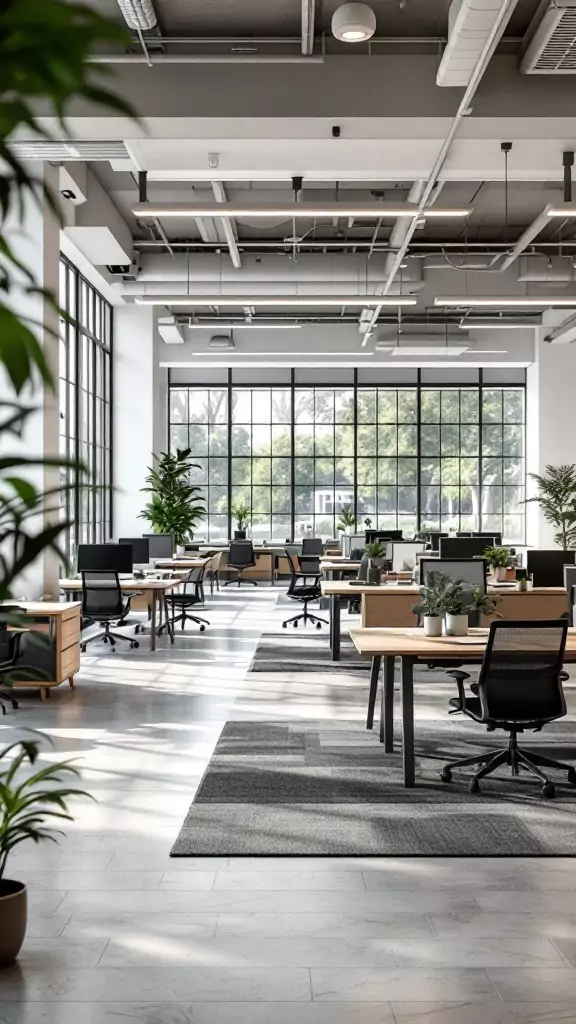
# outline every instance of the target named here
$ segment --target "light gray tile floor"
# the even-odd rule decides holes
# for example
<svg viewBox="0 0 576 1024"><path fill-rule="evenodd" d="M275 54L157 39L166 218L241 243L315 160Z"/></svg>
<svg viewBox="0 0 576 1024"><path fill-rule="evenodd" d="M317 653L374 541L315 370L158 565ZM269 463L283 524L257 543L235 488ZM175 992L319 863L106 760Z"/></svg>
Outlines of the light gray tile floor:
<svg viewBox="0 0 576 1024"><path fill-rule="evenodd" d="M20 728L41 728L55 744L43 759L79 758L86 786L98 802L76 801L75 821L59 846L22 847L8 871L30 885L30 926L19 963L0 974L0 1024L363 1024L576 1024L576 861L519 859L237 858L170 859L169 852L226 719L365 721L366 682L359 676L246 674L261 631L279 631L286 607L277 607L278 591L262 586L258 590L226 591L207 600L208 632L180 631L173 649L163 639L155 656L145 649L112 653L95 646L84 656L75 691L60 687L44 704L32 693L22 695L21 710L0 721L0 744L15 738ZM442 672L416 694L419 721L445 716L448 691ZM576 688L567 686L571 718L576 714Z"/></svg>

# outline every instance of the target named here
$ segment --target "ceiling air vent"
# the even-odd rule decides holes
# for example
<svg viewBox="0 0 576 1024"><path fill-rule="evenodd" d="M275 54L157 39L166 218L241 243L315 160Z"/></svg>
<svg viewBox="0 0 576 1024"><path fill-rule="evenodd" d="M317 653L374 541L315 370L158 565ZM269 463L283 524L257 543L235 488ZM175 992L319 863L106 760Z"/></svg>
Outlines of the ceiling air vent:
<svg viewBox="0 0 576 1024"><path fill-rule="evenodd" d="M130 158L123 141L84 141L80 140L68 141L32 139L34 140L15 141L10 143L10 149L19 158L25 160L42 160L56 162L71 162L76 160L87 161L97 161L126 160Z"/></svg>
<svg viewBox="0 0 576 1024"><path fill-rule="evenodd" d="M555 0L537 14L528 33L529 42L520 66L521 72L525 74L576 74L576 0Z"/></svg>

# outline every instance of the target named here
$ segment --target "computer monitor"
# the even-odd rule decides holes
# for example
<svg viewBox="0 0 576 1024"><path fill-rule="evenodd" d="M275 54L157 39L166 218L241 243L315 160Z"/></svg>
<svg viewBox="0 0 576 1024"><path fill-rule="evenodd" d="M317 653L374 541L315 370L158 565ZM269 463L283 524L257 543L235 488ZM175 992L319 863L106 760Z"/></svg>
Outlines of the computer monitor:
<svg viewBox="0 0 576 1024"><path fill-rule="evenodd" d="M119 538L119 544L129 544L132 548L132 559L134 564L141 565L148 565L150 560L149 545L149 539L146 537L138 537L134 538Z"/></svg>
<svg viewBox="0 0 576 1024"><path fill-rule="evenodd" d="M101 571L123 573L131 573L133 568L133 552L131 544L111 543L109 544L82 544L78 545L77 566L77 572Z"/></svg>
<svg viewBox="0 0 576 1024"><path fill-rule="evenodd" d="M479 558L466 559L462 558L421 558L419 562L420 570L420 583L425 583L428 573L433 572L443 573L454 580L462 580L464 584L474 589L479 589L485 593L486 587L487 563L485 559Z"/></svg>
<svg viewBox="0 0 576 1024"><path fill-rule="evenodd" d="M528 574L532 576L534 586L543 587L564 587L564 565L574 565L576 561L576 552L572 550L557 549L528 549L526 567Z"/></svg>
<svg viewBox="0 0 576 1024"><path fill-rule="evenodd" d="M382 541L386 540L399 541L403 541L403 533L401 530L385 529L379 530L366 530L366 542L371 543L379 540Z"/></svg>
<svg viewBox="0 0 576 1024"><path fill-rule="evenodd" d="M143 536L148 539L149 545L149 556L151 560L166 559L172 559L174 554L175 548L173 535L169 534L147 534Z"/></svg>
<svg viewBox="0 0 576 1024"><path fill-rule="evenodd" d="M487 546L490 545L496 547L502 546L502 533L494 531L471 531L469 532L458 532L456 536L459 538L465 538L478 537L485 538Z"/></svg>
<svg viewBox="0 0 576 1024"><path fill-rule="evenodd" d="M489 538L481 537L457 538L451 537L441 537L439 544L440 558L452 558L469 559L483 555L487 547L492 545Z"/></svg>
<svg viewBox="0 0 576 1024"><path fill-rule="evenodd" d="M430 543L430 549L434 551L439 551L440 538L448 537L450 534L436 531L425 531L424 536L428 538L428 542Z"/></svg>

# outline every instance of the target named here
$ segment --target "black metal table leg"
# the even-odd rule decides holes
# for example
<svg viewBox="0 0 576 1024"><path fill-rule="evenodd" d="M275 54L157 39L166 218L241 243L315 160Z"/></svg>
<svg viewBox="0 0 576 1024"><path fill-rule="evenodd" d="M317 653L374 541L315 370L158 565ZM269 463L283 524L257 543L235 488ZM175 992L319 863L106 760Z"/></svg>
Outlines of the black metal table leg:
<svg viewBox="0 0 576 1024"><path fill-rule="evenodd" d="M370 684L366 727L369 731L373 728L375 704L376 704L378 683L382 658L380 655L375 655L372 660L370 679Z"/></svg>
<svg viewBox="0 0 576 1024"><path fill-rule="evenodd" d="M340 607L340 599L339 595L331 595L331 613L330 617L331 625L331 652L333 661L340 661L340 642L341 630Z"/></svg>
<svg viewBox="0 0 576 1024"><path fill-rule="evenodd" d="M405 655L401 657L402 673L402 736L404 787L413 788L415 784L414 722L413 668L416 658Z"/></svg>
<svg viewBox="0 0 576 1024"><path fill-rule="evenodd" d="M165 621L166 627L170 638L171 644L174 644L174 619L170 617L169 608L168 598L164 595L164 600L163 598Z"/></svg>
<svg viewBox="0 0 576 1024"><path fill-rule="evenodd" d="M385 657L383 679L381 705L380 732L380 740L384 745L384 749L386 753L392 753L394 749L394 689L395 657Z"/></svg>

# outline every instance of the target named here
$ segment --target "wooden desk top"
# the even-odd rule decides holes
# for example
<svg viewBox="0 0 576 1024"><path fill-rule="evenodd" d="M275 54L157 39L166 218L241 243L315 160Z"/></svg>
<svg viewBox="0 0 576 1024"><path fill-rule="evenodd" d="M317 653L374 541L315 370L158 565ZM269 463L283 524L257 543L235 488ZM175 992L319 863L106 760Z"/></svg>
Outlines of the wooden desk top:
<svg viewBox="0 0 576 1024"><path fill-rule="evenodd" d="M182 581L180 577L166 580L126 578L119 581L121 590L135 592L160 591L160 592L172 589L180 585ZM82 589L82 583L81 579L60 579L59 584L61 590L68 592L80 592ZM70 605L63 605L63 607L70 607Z"/></svg>
<svg viewBox="0 0 576 1024"><path fill-rule="evenodd" d="M163 568L182 569L186 569L190 570L194 568L204 567L211 559L210 555L198 558L188 558L182 557L171 559L162 559L156 560L156 567L159 569Z"/></svg>
<svg viewBox="0 0 576 1024"><path fill-rule="evenodd" d="M352 629L349 634L360 655L368 657L381 656L410 655L420 658L454 658L462 661L467 658L477 658L483 655L488 635L488 629L471 629L467 637L426 637L422 628L397 628L374 628ZM569 628L564 661L576 661L576 628Z"/></svg>
<svg viewBox="0 0 576 1024"><path fill-rule="evenodd" d="M81 608L81 602L72 602L36 601L32 602L24 601L9 601L5 604L14 605L25 615L36 616L44 615L52 617L63 616L71 612Z"/></svg>
<svg viewBox="0 0 576 1024"><path fill-rule="evenodd" d="M399 576L389 578L388 583L375 586L362 585L362 586L352 584L350 580L326 580L321 582L322 595L327 596L339 594L343 596L351 596L354 592L374 594L408 594L419 595L419 586L415 584L401 583L396 585L391 581ZM566 595L563 587L535 587L530 590L522 592L513 587L497 584L493 585L489 584L487 589L491 593L497 593L504 597L508 594L524 598L530 598L530 596L557 595Z"/></svg>
<svg viewBox="0 0 576 1024"><path fill-rule="evenodd" d="M325 572L338 571L340 572L351 571L357 572L361 563L358 561L337 560L331 559L320 559L320 569Z"/></svg>

